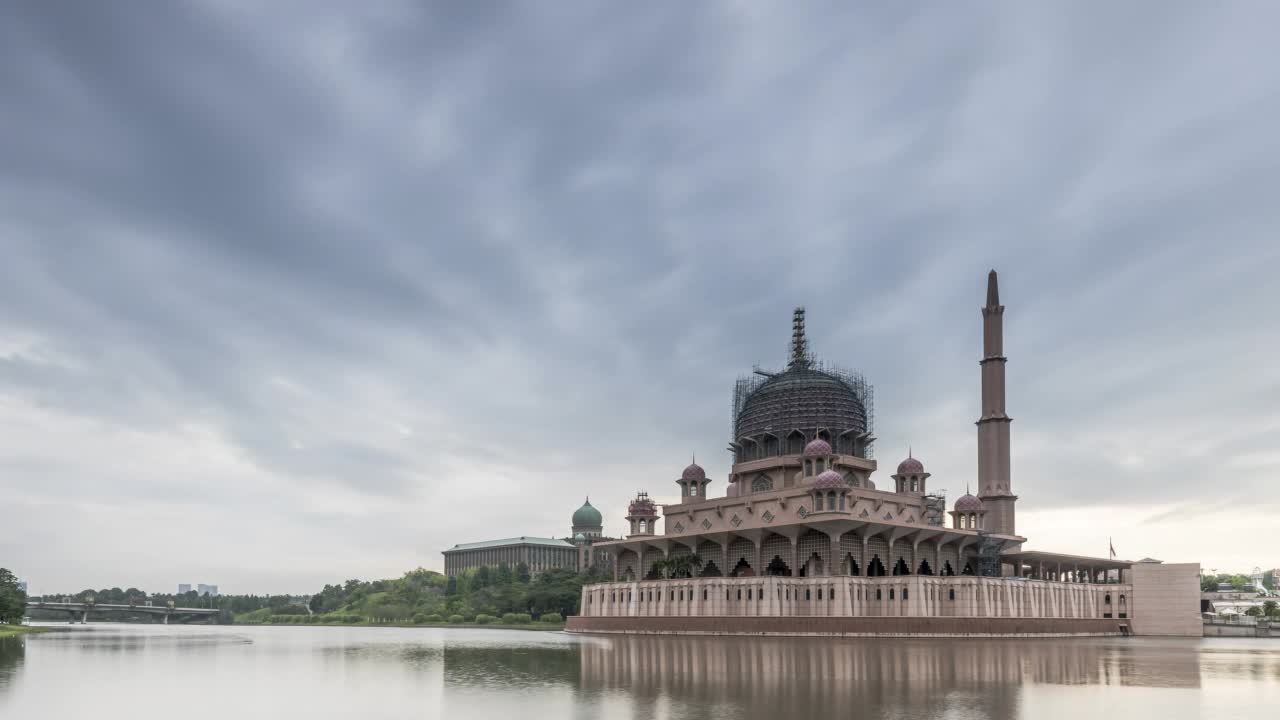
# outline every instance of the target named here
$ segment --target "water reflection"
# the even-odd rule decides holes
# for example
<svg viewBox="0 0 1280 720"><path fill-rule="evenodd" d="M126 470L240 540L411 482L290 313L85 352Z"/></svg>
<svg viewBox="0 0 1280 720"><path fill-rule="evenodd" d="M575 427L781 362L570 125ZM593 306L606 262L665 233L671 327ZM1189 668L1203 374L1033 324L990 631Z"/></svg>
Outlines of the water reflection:
<svg viewBox="0 0 1280 720"><path fill-rule="evenodd" d="M642 704L666 699L687 707L734 706L749 716L793 714L847 713L854 708L873 717L904 712L926 717L955 713L1005 719L1018 715L1020 693L1025 684L1149 686L1199 688L1199 657L1195 647L1186 643L1150 644L1084 640L960 640L880 639L850 640L617 636L593 639L582 646L582 689L626 691Z"/></svg>
<svg viewBox="0 0 1280 720"><path fill-rule="evenodd" d="M21 670L25 659L25 644L23 639L18 637L0 638L0 692L10 685Z"/></svg>
<svg viewBox="0 0 1280 720"><path fill-rule="evenodd" d="M445 682L463 687L472 686L496 691L507 690L522 691L529 688L558 686L568 688L576 686L580 679L581 659L576 645L561 643L541 645L494 647L448 643L443 652Z"/></svg>
<svg viewBox="0 0 1280 720"><path fill-rule="evenodd" d="M593 636L489 630L390 628L140 628L92 626L78 630L0 642L0 717L77 717L90 711L105 720L171 717L176 706L191 720L237 717L380 718L431 717L466 718L540 717L600 720L623 718L803 718L819 716L885 718L976 718L1058 720L1093 715L1192 720L1211 707L1217 717L1280 704L1280 641L1215 639L864 639Z"/></svg>

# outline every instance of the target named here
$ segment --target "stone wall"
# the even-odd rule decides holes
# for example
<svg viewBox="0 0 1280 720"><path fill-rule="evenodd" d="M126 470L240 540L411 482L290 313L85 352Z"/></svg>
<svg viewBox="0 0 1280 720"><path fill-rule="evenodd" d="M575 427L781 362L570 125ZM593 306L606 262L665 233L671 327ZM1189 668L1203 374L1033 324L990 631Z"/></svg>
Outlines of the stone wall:
<svg viewBox="0 0 1280 720"><path fill-rule="evenodd" d="M1200 567L1198 563L1136 563L1125 573L1132 586L1130 616L1134 633L1142 635L1201 636L1205 632L1200 612Z"/></svg>
<svg viewBox="0 0 1280 720"><path fill-rule="evenodd" d="M571 632L643 634L766 635L819 636L986 636L1009 637L1032 636L1085 636L1122 635L1122 621L1096 619L1031 618L842 617L663 617L647 618L625 617L578 617L570 617L566 629Z"/></svg>

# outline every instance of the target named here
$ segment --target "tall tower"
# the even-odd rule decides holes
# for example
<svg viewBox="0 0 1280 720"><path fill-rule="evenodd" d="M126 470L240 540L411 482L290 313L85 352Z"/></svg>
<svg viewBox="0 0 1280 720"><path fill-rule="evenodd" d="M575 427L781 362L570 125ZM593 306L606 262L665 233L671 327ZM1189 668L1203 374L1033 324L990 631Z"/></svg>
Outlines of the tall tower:
<svg viewBox="0 0 1280 720"><path fill-rule="evenodd" d="M1012 420L1006 413L1005 370L1007 359L1003 353L1003 313L1005 308L999 301L997 273L993 268L988 275L986 305L982 308L984 357L981 361L982 410L978 421L978 465L979 497L986 509L985 530L1002 534L1015 535L1015 504L1018 497L1012 494L1010 478L1010 424Z"/></svg>

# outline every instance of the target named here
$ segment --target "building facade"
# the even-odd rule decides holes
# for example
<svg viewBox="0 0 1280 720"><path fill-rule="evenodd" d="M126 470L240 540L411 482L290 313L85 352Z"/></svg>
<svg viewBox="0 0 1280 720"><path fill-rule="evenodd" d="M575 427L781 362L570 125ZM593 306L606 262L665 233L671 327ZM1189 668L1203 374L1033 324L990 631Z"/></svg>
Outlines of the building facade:
<svg viewBox="0 0 1280 720"><path fill-rule="evenodd" d="M695 462L678 479L681 502L659 506L642 492L628 507L629 536L597 545L612 557L613 581L583 587L581 615L567 626L574 631L823 634L1190 634L1199 624L1198 566L1120 561L1023 550L1026 538L1018 534L1005 387L1003 312L995 270L991 271L982 308L981 407L977 422L977 496L966 492L947 509L944 495L930 489L931 475L912 453L899 463L883 489L874 480L873 390L860 374L822 365L809 351L803 307L794 312L790 360L781 372L758 370L735 385L731 468L724 497L709 498L706 474Z"/></svg>
<svg viewBox="0 0 1280 720"><path fill-rule="evenodd" d="M603 535L603 516L587 499L571 516L570 535L566 538L543 538L530 536L459 544L443 552L446 576L454 576L463 571L481 567L506 565L513 568L523 563L535 574L551 568L560 568L581 572L593 567L607 568L612 556L596 547L599 543L611 540Z"/></svg>

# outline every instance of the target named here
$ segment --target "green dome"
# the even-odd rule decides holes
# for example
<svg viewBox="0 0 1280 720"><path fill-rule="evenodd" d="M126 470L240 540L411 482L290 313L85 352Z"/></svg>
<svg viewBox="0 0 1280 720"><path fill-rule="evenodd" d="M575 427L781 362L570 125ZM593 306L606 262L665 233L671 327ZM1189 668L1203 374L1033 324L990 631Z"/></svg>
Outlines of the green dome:
<svg viewBox="0 0 1280 720"><path fill-rule="evenodd" d="M603 522L602 514L590 504L588 498L581 507L572 514L572 527L586 527L593 528L602 526Z"/></svg>

